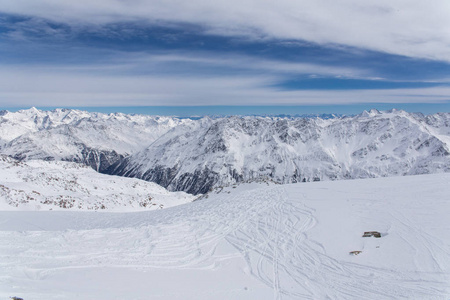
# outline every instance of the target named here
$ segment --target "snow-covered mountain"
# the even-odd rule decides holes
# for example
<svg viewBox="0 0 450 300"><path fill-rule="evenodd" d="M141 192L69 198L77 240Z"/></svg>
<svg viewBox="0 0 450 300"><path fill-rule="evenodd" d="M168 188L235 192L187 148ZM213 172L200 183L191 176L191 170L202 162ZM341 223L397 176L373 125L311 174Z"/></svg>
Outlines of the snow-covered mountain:
<svg viewBox="0 0 450 300"><path fill-rule="evenodd" d="M33 107L33 108L16 112L0 111L0 146L4 147L4 144L22 135L56 127L60 125L72 123L84 118L88 118L92 115L87 112L77 110L65 109L56 109L52 111L45 111L39 110Z"/></svg>
<svg viewBox="0 0 450 300"><path fill-rule="evenodd" d="M231 117L213 120L209 119L176 127L143 150L128 157L109 170L113 174L140 178L158 183L170 190L182 190L192 193L205 193L212 187L247 181L270 180L280 183L293 183L297 182L423 174L450 171L450 114L439 114L428 116L397 111L381 112L373 110L353 117L336 118L332 119L305 118Z"/></svg>
<svg viewBox="0 0 450 300"><path fill-rule="evenodd" d="M110 114L92 113L75 110L63 109L58 109L51 111L43 111L33 108L13 113L5 112L0 116L0 147L2 153L21 160L30 160L34 159L71 161L83 163L101 172L116 162L148 145L170 129L180 124L192 121L188 119L183 120L178 118L137 115L130 115L119 113Z"/></svg>
<svg viewBox="0 0 450 300"><path fill-rule="evenodd" d="M182 192L169 192L157 184L136 179L113 176L97 173L91 168L81 164L66 162L50 162L37 160L26 162L21 162L9 157L0 155L0 210L93 210L116 211L128 211L160 209L194 201L195 196Z"/></svg>
<svg viewBox="0 0 450 300"><path fill-rule="evenodd" d="M84 163L103 173L139 178L157 183L173 191L184 191L195 194L208 192L213 187L229 185L238 182L269 180L281 183L422 174L450 171L450 113L441 113L427 116L395 110L383 112L372 110L353 117L312 117L308 118L268 117L255 116L188 119L120 114L104 114L60 109L46 112L34 109L13 113L3 112L0 117L0 127L1 153L22 160L64 160Z"/></svg>

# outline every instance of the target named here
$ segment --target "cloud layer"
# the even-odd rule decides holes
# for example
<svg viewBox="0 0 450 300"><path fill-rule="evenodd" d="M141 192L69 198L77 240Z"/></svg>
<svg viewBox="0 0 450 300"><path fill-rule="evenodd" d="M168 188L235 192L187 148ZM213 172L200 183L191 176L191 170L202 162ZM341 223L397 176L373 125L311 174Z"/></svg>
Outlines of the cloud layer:
<svg viewBox="0 0 450 300"><path fill-rule="evenodd" d="M437 103L449 101L450 87L417 88L411 89L400 88L396 89L358 90L284 90L272 86L278 80L277 76L251 74L239 76L233 75L213 76L209 77L201 76L183 76L148 74L137 76L120 75L120 73L100 72L98 67L94 73L82 68L75 72L71 69L63 68L43 68L39 67L20 69L13 67L0 69L0 104L7 107L12 105L25 107L32 106L116 106L129 105L133 106L186 105L332 105L366 103ZM104 65L105 70L111 69Z"/></svg>
<svg viewBox="0 0 450 300"><path fill-rule="evenodd" d="M121 22L145 22L154 24L169 23L184 23L197 25L203 27L205 31L214 34L233 36L242 36L255 39L286 39L301 40L321 44L336 44L413 57L450 61L450 2L439 0L428 1L414 0L338 0L281 0L277 1L265 0L217 0L213 1L199 0L186 1L174 0L159 1L155 0L99 0L95 1L15 0L1 2L0 9L4 13L34 16L74 26L85 26Z"/></svg>
<svg viewBox="0 0 450 300"><path fill-rule="evenodd" d="M369 103L439 103L450 102L450 1L386 0L281 0L277 1L261 0L194 0L190 1L172 0L102 0L90 1L24 0L0 1L0 106L62 106L187 105L315 105Z"/></svg>

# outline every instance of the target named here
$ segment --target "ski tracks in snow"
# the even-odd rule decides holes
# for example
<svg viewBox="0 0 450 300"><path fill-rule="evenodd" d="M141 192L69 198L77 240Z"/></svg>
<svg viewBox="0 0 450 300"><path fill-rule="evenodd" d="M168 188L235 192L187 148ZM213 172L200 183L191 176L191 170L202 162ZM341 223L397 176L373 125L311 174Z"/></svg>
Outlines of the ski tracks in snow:
<svg viewBox="0 0 450 300"><path fill-rule="evenodd" d="M271 201L266 201L265 209L253 218L249 219L237 230L227 236L227 240L237 248L246 259L250 269L250 273L258 278L266 284L273 287L274 299L282 299L283 295L295 297L306 297L308 292L298 292L299 285L307 289L307 280L304 274L298 272L303 263L298 255L302 255L303 241L306 239L306 233L316 222L311 209L307 208L300 202L289 202L284 188L279 187L264 191L262 194L252 194L252 201L263 202L267 197ZM310 256L303 255L307 259L314 261Z"/></svg>
<svg viewBox="0 0 450 300"><path fill-rule="evenodd" d="M374 266L347 260L339 260L328 255L323 245L309 232L317 223L314 209L305 205L307 195L294 193L282 186L273 188L261 189L248 194L241 194L239 202L258 209L251 217L247 216L242 224L226 236L226 240L236 248L246 260L251 274L272 288L274 293L273 299L397 299L401 298L416 299L440 299L437 294L445 295L446 285L443 273L437 274L430 272L412 272ZM428 251L424 256L429 257L440 267L444 262L445 253L444 248L429 244L433 247L422 246ZM419 229L407 223L402 234L413 237ZM425 236L423 241L432 243L436 239L429 239ZM429 249L440 252L437 257ZM422 244L414 241L415 246ZM396 218L402 215L398 213Z"/></svg>
<svg viewBox="0 0 450 300"><path fill-rule="evenodd" d="M286 186L270 186L251 190L238 191L231 193L211 194L209 199L197 201L190 204L150 213L110 214L77 215L87 219L79 219L78 226L87 228L65 229L53 231L0 231L0 238L10 244L16 245L13 249L0 245L0 266L9 274L0 281L29 279L42 280L68 268L92 268L101 267L130 268L141 270L148 268L175 269L217 269L231 259L245 261L248 268L243 271L255 277L273 290L273 295L267 295L267 299L397 299L401 298L430 299L441 299L433 296L445 294L445 284L439 274L417 274L360 263L356 260L340 260L328 255L325 247L315 237L311 229L319 224L315 210L305 204L308 196ZM448 250L432 245L435 250L428 255L439 268L448 269L443 260ZM421 231L399 214L394 215L405 230ZM421 233L423 240L431 243L435 240ZM96 217L94 229L87 220ZM429 251L424 243L422 251Z"/></svg>

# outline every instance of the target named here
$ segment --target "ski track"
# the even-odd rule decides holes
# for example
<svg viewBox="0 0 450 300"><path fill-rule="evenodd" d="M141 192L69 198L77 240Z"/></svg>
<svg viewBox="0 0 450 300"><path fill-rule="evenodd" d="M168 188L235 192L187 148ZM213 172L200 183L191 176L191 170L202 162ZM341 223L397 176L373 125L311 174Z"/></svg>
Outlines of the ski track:
<svg viewBox="0 0 450 300"><path fill-rule="evenodd" d="M426 252L434 265L441 270L441 274L423 272L418 274L374 267L347 261L340 261L327 255L323 245L309 237L309 231L317 225L315 210L305 205L307 195L294 193L281 186L262 188L238 193L214 195L214 200L203 200L153 214L143 213L133 214L131 221L126 214L118 214L113 218L106 214L97 214L99 219L95 229L81 218L72 227L54 231L47 231L35 224L37 231L0 231L0 239L8 243L0 243L0 250L0 288L24 279L42 280L65 269L76 268L94 268L104 266L124 268L214 269L228 259L235 257L244 259L248 267L248 273L273 289L273 299L446 299L435 295L444 295L448 290L445 273L450 255L449 250L435 242L436 238L418 228L399 211L391 212L398 234L406 236L405 241L411 245L412 251ZM220 253L219 248L226 242L235 248L236 252Z"/></svg>

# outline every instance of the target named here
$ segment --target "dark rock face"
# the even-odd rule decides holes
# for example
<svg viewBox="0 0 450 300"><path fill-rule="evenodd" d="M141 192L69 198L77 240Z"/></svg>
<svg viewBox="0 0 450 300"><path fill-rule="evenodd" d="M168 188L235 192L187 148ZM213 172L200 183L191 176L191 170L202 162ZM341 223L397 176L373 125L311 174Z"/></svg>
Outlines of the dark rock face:
<svg viewBox="0 0 450 300"><path fill-rule="evenodd" d="M130 168L129 162L129 158L125 158L103 171L102 173L113 175L142 179L147 181L154 182L166 188L170 191L184 191L194 195L207 193L213 188L223 183L226 185L231 182L240 183L248 181L260 181L267 180L276 181L273 169L271 173L264 170L264 175L254 172L250 178L245 177L235 169L229 167L227 175L220 174L208 168L200 169L193 172L188 172L182 173L177 166L170 168L159 165L147 170L143 173L140 172L141 167ZM287 183L307 182L320 181L320 177L314 176L302 175L298 169L290 176L286 175L283 181Z"/></svg>
<svg viewBox="0 0 450 300"><path fill-rule="evenodd" d="M168 186L169 190L180 190L185 191L192 194L203 194L209 192L210 190L218 180L219 175L207 169L203 170L197 170L193 173L185 173L180 176L177 180L172 181L172 185Z"/></svg>
<svg viewBox="0 0 450 300"><path fill-rule="evenodd" d="M159 165L147 170L143 173L141 173L136 169L127 170L128 162L127 158L111 166L103 172L108 174L142 179L147 181L154 182L166 188L171 191L184 191L191 194L203 194L209 192L212 187L216 184L219 179L219 174L216 173L208 169L198 170L192 173L187 173L179 174L179 171L177 167L169 168Z"/></svg>
<svg viewBox="0 0 450 300"><path fill-rule="evenodd" d="M88 147L83 147L81 153L81 157L68 158L63 160L76 162L85 164L91 167L95 170L101 173L105 173L105 171L109 169L112 165L117 163L123 160L124 156L119 154L115 151L109 151L93 149Z"/></svg>
<svg viewBox="0 0 450 300"><path fill-rule="evenodd" d="M124 156L119 154L115 151L100 150L87 147L84 145L78 145L81 149L81 155L71 156L61 158L62 161L66 161L80 163L84 164L88 166L101 173L107 173L107 170L113 165L124 160ZM28 157L27 152L23 152L11 156L11 157L20 161L31 159L36 159L33 157ZM39 159L46 161L56 161L55 157L51 156L40 156Z"/></svg>

